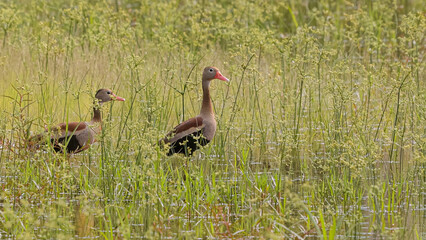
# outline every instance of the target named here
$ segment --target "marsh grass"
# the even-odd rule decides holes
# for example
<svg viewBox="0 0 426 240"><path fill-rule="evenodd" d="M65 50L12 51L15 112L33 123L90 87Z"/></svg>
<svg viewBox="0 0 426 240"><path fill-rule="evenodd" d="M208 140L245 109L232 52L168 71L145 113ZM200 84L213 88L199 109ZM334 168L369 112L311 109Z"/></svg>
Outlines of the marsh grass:
<svg viewBox="0 0 426 240"><path fill-rule="evenodd" d="M16 1L0 3L1 40L0 73L1 139L0 160L0 238L51 238L55 239L86 238L120 239L139 238L286 238L353 239L368 238L425 239L425 125L426 107L424 51L426 22L423 1L320 1L316 2L278 1L257 2L249 1L159 1L148 4L131 1ZM202 96L200 71L207 65L216 65L232 82L228 84L217 81L212 84L212 96L218 127L214 140L190 159L179 156L167 157L156 143L174 125L198 113ZM103 107L104 121L98 143L82 154L70 155L49 152L49 146L35 151L28 144L29 137L59 122L90 120L94 91L105 86L127 99L125 103L113 103Z"/></svg>

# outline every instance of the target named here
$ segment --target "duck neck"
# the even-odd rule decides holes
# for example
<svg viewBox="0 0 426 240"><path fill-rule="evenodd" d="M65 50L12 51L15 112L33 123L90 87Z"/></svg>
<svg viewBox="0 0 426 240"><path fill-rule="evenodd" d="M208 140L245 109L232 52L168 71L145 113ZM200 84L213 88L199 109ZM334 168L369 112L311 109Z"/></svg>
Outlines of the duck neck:
<svg viewBox="0 0 426 240"><path fill-rule="evenodd" d="M203 80L202 84L203 90L203 97L201 110L201 114L206 115L214 115L213 110L212 104L210 96L209 86L211 81Z"/></svg>
<svg viewBox="0 0 426 240"><path fill-rule="evenodd" d="M93 113L94 111L93 115L92 122L101 122L102 120L101 112L100 110L101 106L100 103L97 107L96 104L93 108Z"/></svg>

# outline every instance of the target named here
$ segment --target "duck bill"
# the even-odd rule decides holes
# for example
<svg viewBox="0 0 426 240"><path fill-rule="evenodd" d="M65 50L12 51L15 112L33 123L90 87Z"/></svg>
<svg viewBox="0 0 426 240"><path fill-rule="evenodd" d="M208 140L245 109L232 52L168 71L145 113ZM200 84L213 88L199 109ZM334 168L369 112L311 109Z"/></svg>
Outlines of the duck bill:
<svg viewBox="0 0 426 240"><path fill-rule="evenodd" d="M112 94L114 98L114 100L119 101L125 101L125 99L114 94Z"/></svg>
<svg viewBox="0 0 426 240"><path fill-rule="evenodd" d="M231 81L225 77L218 71L217 72L214 78L217 79L228 82Z"/></svg>

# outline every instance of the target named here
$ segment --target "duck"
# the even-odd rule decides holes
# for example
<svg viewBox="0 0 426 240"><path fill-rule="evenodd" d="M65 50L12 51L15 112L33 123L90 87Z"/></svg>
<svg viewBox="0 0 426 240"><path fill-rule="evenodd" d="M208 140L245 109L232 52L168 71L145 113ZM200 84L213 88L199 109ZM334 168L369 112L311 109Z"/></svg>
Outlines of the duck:
<svg viewBox="0 0 426 240"><path fill-rule="evenodd" d="M52 128L51 129L51 135L49 140L51 143L54 151L57 152L78 153L87 149L96 141L96 136L101 130L101 124L102 120L101 107L104 103L112 101L125 101L125 99L114 94L112 90L108 89L99 89L95 95L95 103L93 109L93 116L91 122L75 122L61 123ZM43 133L32 138L39 141L44 139ZM46 129L45 133L50 132Z"/></svg>
<svg viewBox="0 0 426 240"><path fill-rule="evenodd" d="M177 153L183 154L186 156L190 156L199 148L208 144L213 138L215 134L217 125L210 96L210 83L215 79L221 80L229 83L229 79L223 76L219 69L215 67L205 67L202 76L202 85L203 95L200 114L181 123L175 127L162 139L159 141L162 146L166 144L170 145L167 155L168 157Z"/></svg>

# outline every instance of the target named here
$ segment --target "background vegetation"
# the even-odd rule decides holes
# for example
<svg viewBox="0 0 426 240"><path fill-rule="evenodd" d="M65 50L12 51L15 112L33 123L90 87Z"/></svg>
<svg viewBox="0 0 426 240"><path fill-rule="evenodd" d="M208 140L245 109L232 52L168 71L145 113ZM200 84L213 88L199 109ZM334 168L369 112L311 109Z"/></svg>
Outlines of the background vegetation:
<svg viewBox="0 0 426 240"><path fill-rule="evenodd" d="M426 101L424 52L426 22L424 0L348 1L296 1L292 0L245 1L241 0L189 1L76 0L72 1L7 0L0 3L0 141L0 238L28 239L33 238L53 239L88 238L120 239L139 238L222 238L421 239L426 238L425 219ZM189 159L181 156L167 157L156 145L157 140L179 122L199 113L202 92L200 84L202 68L209 65L217 66L232 81L228 84L217 81L212 84L212 97L219 128L212 143ZM127 102L105 105L103 131L97 144L88 151L72 156L28 149L27 138L48 126L65 121L90 120L94 92L101 87L111 88Z"/></svg>

